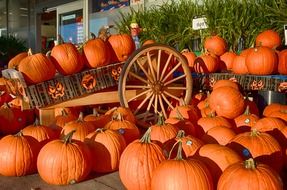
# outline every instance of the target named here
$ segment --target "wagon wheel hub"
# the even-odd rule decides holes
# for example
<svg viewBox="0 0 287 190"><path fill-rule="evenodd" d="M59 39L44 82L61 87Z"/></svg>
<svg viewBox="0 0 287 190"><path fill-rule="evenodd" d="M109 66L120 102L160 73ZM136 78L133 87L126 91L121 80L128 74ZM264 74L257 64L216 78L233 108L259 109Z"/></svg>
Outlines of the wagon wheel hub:
<svg viewBox="0 0 287 190"><path fill-rule="evenodd" d="M160 82L156 82L152 84L152 90L154 94L160 94L162 92L163 88L163 84Z"/></svg>

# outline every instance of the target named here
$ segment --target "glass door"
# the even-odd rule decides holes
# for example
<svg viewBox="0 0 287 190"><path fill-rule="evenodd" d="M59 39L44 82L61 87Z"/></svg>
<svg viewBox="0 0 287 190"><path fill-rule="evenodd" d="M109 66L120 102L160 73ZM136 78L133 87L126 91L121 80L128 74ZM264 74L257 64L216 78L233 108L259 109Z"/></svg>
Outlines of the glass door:
<svg viewBox="0 0 287 190"><path fill-rule="evenodd" d="M62 5L58 7L57 8L57 33L58 35L57 40L59 41L63 40L65 42L70 42L76 45L78 45L84 42L85 38L85 26L86 26L84 10L84 4L83 0L79 0L74 2Z"/></svg>

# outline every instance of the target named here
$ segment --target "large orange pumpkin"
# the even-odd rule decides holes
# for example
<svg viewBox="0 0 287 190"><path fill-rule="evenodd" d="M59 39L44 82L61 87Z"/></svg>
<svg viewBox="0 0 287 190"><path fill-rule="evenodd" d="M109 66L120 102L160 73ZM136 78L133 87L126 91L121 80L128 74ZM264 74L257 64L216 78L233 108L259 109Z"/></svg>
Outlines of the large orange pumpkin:
<svg viewBox="0 0 287 190"><path fill-rule="evenodd" d="M245 63L250 74L259 75L268 75L274 73L276 70L277 72L278 63L278 59L276 54L275 51L270 48L261 46L259 47L253 48L252 51L250 51L246 57Z"/></svg>
<svg viewBox="0 0 287 190"><path fill-rule="evenodd" d="M94 38L96 39L91 39L84 44L83 49L84 54L86 59L87 59L87 63L88 67L93 68L95 68L107 65L109 64L111 59L111 55L110 50L106 42L99 38Z"/></svg>
<svg viewBox="0 0 287 190"><path fill-rule="evenodd" d="M220 116L227 117L225 118L233 119L240 115L244 112L245 107L244 98L240 91L237 90L233 88L226 86L228 87L220 87L212 91L209 98L209 105L211 109L215 110L217 115Z"/></svg>
<svg viewBox="0 0 287 190"><path fill-rule="evenodd" d="M85 143L76 140L72 140L72 136L75 131L71 131L61 140L54 140L46 144L41 150L38 156L37 162L37 166L40 177L46 182L50 184L59 185L64 185L77 183L84 180L89 174L91 170L91 157L89 149Z"/></svg>
<svg viewBox="0 0 287 190"><path fill-rule="evenodd" d="M93 171L101 173L111 172L117 170L118 170L119 165L120 157L122 153L126 147L126 143L125 140L122 135L118 133L115 131L108 129L98 128L97 130L92 132L86 136L85 141L88 145L91 151L91 153L93 160L92 165Z"/></svg>
<svg viewBox="0 0 287 190"><path fill-rule="evenodd" d="M255 163L254 159L251 158L243 162L235 163L226 168L220 177L217 186L217 190L230 190L241 189L264 190L270 189L283 190L283 185L282 180L278 173L273 170L270 166L260 163Z"/></svg>
<svg viewBox="0 0 287 190"><path fill-rule="evenodd" d="M126 61L131 54L132 54L135 49L135 44L131 36L127 34L113 34L115 35L111 35L108 39L108 41L111 47L112 55L112 62L121 62Z"/></svg>
<svg viewBox="0 0 287 190"><path fill-rule="evenodd" d="M41 53L39 53L32 55L32 51L29 51L28 56L21 60L18 66L18 69L22 74L25 80L28 84L34 84L42 82L49 80L53 78L56 72L55 66L53 64L48 58L47 56Z"/></svg>
<svg viewBox="0 0 287 190"><path fill-rule="evenodd" d="M0 174L6 176L23 176L29 174L36 173L37 171L36 163L38 154L40 150L40 146L38 141L32 137L28 136L24 136L22 132L20 132L15 135L8 135L4 137L0 140Z"/></svg>
<svg viewBox="0 0 287 190"><path fill-rule="evenodd" d="M206 50L211 53L216 55L219 56L223 55L227 50L227 45L224 39L221 37L217 35L215 35L213 36L207 37L204 42L204 46L205 50Z"/></svg>
<svg viewBox="0 0 287 190"><path fill-rule="evenodd" d="M195 72L200 73L212 73L217 71L219 67L219 59L213 55L207 53L197 57L194 61L194 68L193 68Z"/></svg>
<svg viewBox="0 0 287 190"><path fill-rule="evenodd" d="M50 58L53 62L58 72L64 75L68 75L76 73L80 71L83 67L83 61L82 57L75 46L71 43L65 43L53 47L52 51L51 52L51 56Z"/></svg>
<svg viewBox="0 0 287 190"><path fill-rule="evenodd" d="M122 182L127 189L147 190L151 190L151 177L155 169L165 158L163 151L159 145L151 141L150 136L150 127L140 140L136 140L129 144L121 155L119 167L119 175Z"/></svg>
<svg viewBox="0 0 287 190"><path fill-rule="evenodd" d="M237 90L241 90L239 89L240 85L238 83L231 80L225 79L220 79L222 80L217 80L214 84L212 88L214 90L220 87L224 87L228 86L233 88Z"/></svg>
<svg viewBox="0 0 287 190"><path fill-rule="evenodd" d="M188 159L183 159L182 154L182 142L178 141L179 145L178 152L176 158L174 159L165 160L161 163L158 166L154 171L152 177L151 186L151 190L178 190L183 189L190 190L192 189L213 190L214 185L213 184L212 177L209 171L203 162L197 159L192 158Z"/></svg>
<svg viewBox="0 0 287 190"><path fill-rule="evenodd" d="M257 35L255 40L256 46L263 46L275 49L281 45L281 38L278 32L269 29L262 32Z"/></svg>

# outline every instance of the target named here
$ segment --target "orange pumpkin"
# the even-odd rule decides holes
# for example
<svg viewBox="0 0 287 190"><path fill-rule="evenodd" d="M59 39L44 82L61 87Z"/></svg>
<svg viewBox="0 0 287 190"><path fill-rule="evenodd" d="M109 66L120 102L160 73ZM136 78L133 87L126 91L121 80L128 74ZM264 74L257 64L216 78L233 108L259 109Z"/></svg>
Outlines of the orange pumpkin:
<svg viewBox="0 0 287 190"><path fill-rule="evenodd" d="M155 169L165 158L163 151L159 145L151 141L150 136L150 127L140 140L136 140L129 144L123 152L120 159L119 170L119 175L122 182L127 189L132 189L145 190L150 189L151 182L151 178ZM136 171L136 176L135 174Z"/></svg>
<svg viewBox="0 0 287 190"><path fill-rule="evenodd" d="M24 136L21 131L15 135L8 135L4 137L0 140L0 163L1 161L0 170L0 174L6 176L24 176L30 174L36 173L37 171L36 163L38 154L40 150L40 146L38 141L32 137L28 136Z"/></svg>
<svg viewBox="0 0 287 190"><path fill-rule="evenodd" d="M232 190L240 188L241 189L252 189L261 190L270 189L283 190L283 185L282 180L278 173L274 171L271 167L265 164L259 163L261 162L255 163L255 159L249 158L247 161L235 163L226 168L220 177L218 181L217 190Z"/></svg>
<svg viewBox="0 0 287 190"><path fill-rule="evenodd" d="M232 70L233 66L233 62L236 56L237 56L236 53L229 51L230 52L225 52L224 54L220 56L220 66L219 66L221 71L224 71L228 70L228 71Z"/></svg>
<svg viewBox="0 0 287 190"><path fill-rule="evenodd" d="M193 68L195 72L200 73L213 73L217 71L219 67L219 59L213 55L207 53L197 57L194 61L194 68Z"/></svg>
<svg viewBox="0 0 287 190"><path fill-rule="evenodd" d="M201 138L206 144L214 144L227 145L236 135L236 134L233 130L233 129L222 126L215 126L208 130Z"/></svg>
<svg viewBox="0 0 287 190"><path fill-rule="evenodd" d="M228 86L233 88L237 90L239 90L239 85L238 83L231 80L225 79L220 79L222 80L217 80L214 84L212 88L214 90L220 87L224 87Z"/></svg>
<svg viewBox="0 0 287 190"><path fill-rule="evenodd" d="M87 60L87 66L90 68L95 68L107 65L110 63L111 59L111 55L110 50L106 42L99 38L94 38L96 39L91 39L86 42L83 47L83 51L84 55Z"/></svg>
<svg viewBox="0 0 287 190"><path fill-rule="evenodd" d="M119 165L120 157L123 151L126 147L126 143L125 140L122 135L112 130L100 128L96 129L98 130L92 132L87 135L85 139L85 143L87 143L91 151L91 153L93 160L92 165L93 171L101 173L111 172L117 170L118 170Z"/></svg>
<svg viewBox="0 0 287 190"><path fill-rule="evenodd" d="M264 108L263 112L263 116L267 117L269 116L274 112L287 109L287 105L285 105L278 103L272 103L268 105Z"/></svg>
<svg viewBox="0 0 287 190"><path fill-rule="evenodd" d="M217 115L225 117L229 119L233 119L240 115L244 112L245 107L244 98L242 94L237 90L233 88L227 86L225 87L220 87L212 91L209 98L209 105L211 109L215 110Z"/></svg>
<svg viewBox="0 0 287 190"><path fill-rule="evenodd" d="M72 139L74 140L78 140L84 142L85 137L90 133L94 131L95 128L94 127L92 124L83 120L83 113L81 112L77 120L72 121L67 123L62 129L61 134L62 137L65 136L70 133L70 132L75 130L75 132L73 135Z"/></svg>
<svg viewBox="0 0 287 190"><path fill-rule="evenodd" d="M26 52L22 52L18 54L11 59L8 63L8 69L16 69L17 71L18 67L18 66L21 60L28 56L28 53Z"/></svg>
<svg viewBox="0 0 287 190"><path fill-rule="evenodd" d="M196 56L194 52L187 50L189 49L185 49L181 51L181 53L186 59L189 67L192 72L193 70L194 62L196 58Z"/></svg>
<svg viewBox="0 0 287 190"><path fill-rule="evenodd" d="M63 185L74 184L82 181L86 179L89 174L91 170L91 165L92 161L89 149L85 143L76 140L72 140L72 136L75 131L71 131L61 140L54 140L46 144L41 150L38 156L37 163L38 172L40 176L43 180L49 184L58 185Z"/></svg>
<svg viewBox="0 0 287 190"><path fill-rule="evenodd" d="M268 29L270 30L265 30L257 35L255 41L256 46L263 46L275 49L281 45L281 38L278 32Z"/></svg>
<svg viewBox="0 0 287 190"><path fill-rule="evenodd" d="M247 106L244 113L235 118L234 119L236 127L237 128L236 131L241 132L245 132L250 130L255 124L259 119L259 117L257 115L250 113L249 106Z"/></svg>
<svg viewBox="0 0 287 190"><path fill-rule="evenodd" d="M33 84L40 83L53 78L56 72L55 66L53 64L48 58L47 56L41 53L39 53L32 55L32 51L28 51L28 56L21 60L18 66L18 69L22 74L25 80L28 84Z"/></svg>
<svg viewBox="0 0 287 190"><path fill-rule="evenodd" d="M89 122L94 125L95 129L99 128L103 128L110 120L111 122L111 116L109 115L101 115L97 112L96 108L93 108L93 113L85 116L84 118L84 122L85 121Z"/></svg>
<svg viewBox="0 0 287 190"><path fill-rule="evenodd" d="M278 70L279 74L286 75L287 75L287 49L283 49L285 50L280 51L278 57L279 55L278 60Z"/></svg>
<svg viewBox="0 0 287 190"><path fill-rule="evenodd" d="M111 35L108 39L108 41L111 47L112 55L112 62L121 62L126 61L131 54L132 54L135 49L135 44L131 36L127 34L113 34L115 35Z"/></svg>
<svg viewBox="0 0 287 190"><path fill-rule="evenodd" d="M129 121L133 123L136 123L136 118L134 114L133 113L130 108L122 107L115 107L111 109L106 112L105 115L107 115L111 117L111 118L115 116L116 118L120 112L120 114L121 114L124 119Z"/></svg>
<svg viewBox="0 0 287 190"><path fill-rule="evenodd" d="M236 74L248 74L248 69L246 65L246 57L245 57L241 55L238 55L234 58L232 68L232 72Z"/></svg>
<svg viewBox="0 0 287 190"><path fill-rule="evenodd" d="M218 56L220 56L224 54L227 50L227 44L223 38L217 35L215 35L213 36L207 37L204 42L204 46L205 50L209 52Z"/></svg>
<svg viewBox="0 0 287 190"><path fill-rule="evenodd" d="M277 70L278 64L278 59L276 54L275 51L267 47L260 46L260 47L253 48L252 51L250 51L246 57L245 63L250 74L259 75L268 75L273 73Z"/></svg>
<svg viewBox="0 0 287 190"><path fill-rule="evenodd" d="M54 62L53 63L60 74L67 75L74 74L82 70L83 66L84 66L82 57L75 46L71 43L66 43L58 45L57 45L52 48L51 55L50 59Z"/></svg>

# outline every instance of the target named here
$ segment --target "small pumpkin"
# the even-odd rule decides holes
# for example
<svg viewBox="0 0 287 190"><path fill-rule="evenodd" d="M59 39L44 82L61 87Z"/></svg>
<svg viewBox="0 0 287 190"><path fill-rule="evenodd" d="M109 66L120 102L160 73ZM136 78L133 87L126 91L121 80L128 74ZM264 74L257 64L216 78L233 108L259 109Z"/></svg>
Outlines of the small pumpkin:
<svg viewBox="0 0 287 190"><path fill-rule="evenodd" d="M92 123L94 125L95 129L100 128L102 128L112 119L110 115L102 114L102 115L97 112L96 108L93 108L93 113L85 116L84 118L84 122L85 121Z"/></svg>
<svg viewBox="0 0 287 190"><path fill-rule="evenodd" d="M236 127L238 132L245 132L250 130L255 124L259 119L259 116L258 116L254 114L250 113L249 106L247 106L244 113L235 118L234 119Z"/></svg>
<svg viewBox="0 0 287 190"><path fill-rule="evenodd" d="M281 38L278 32L274 30L268 29L263 31L256 36L255 42L256 46L263 46L275 49L281 45Z"/></svg>
<svg viewBox="0 0 287 190"><path fill-rule="evenodd" d="M233 129L222 126L215 126L207 131L201 138L206 144L214 144L227 145L236 135L236 134L233 130Z"/></svg>
<svg viewBox="0 0 287 190"><path fill-rule="evenodd" d="M11 59L8 63L8 69L16 69L17 71L18 67L18 66L21 60L28 56L28 53L26 52L22 52L18 54Z"/></svg>
<svg viewBox="0 0 287 190"><path fill-rule="evenodd" d="M195 72L200 73L213 73L217 71L219 67L219 59L215 56L208 53L206 53L197 57L194 61L194 66L193 68Z"/></svg>
<svg viewBox="0 0 287 190"><path fill-rule="evenodd" d="M233 63L236 56L237 56L236 53L232 52L233 51L230 51L226 52L218 58L220 58L220 66L219 66L221 71L227 71L225 70L229 71L232 70L233 66Z"/></svg>
<svg viewBox="0 0 287 190"><path fill-rule="evenodd" d="M204 42L204 49L209 52L218 56L220 56L224 54L227 50L227 44L225 40L221 37L217 35L213 35L206 38Z"/></svg>

